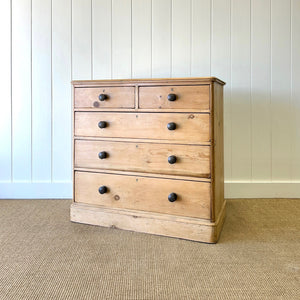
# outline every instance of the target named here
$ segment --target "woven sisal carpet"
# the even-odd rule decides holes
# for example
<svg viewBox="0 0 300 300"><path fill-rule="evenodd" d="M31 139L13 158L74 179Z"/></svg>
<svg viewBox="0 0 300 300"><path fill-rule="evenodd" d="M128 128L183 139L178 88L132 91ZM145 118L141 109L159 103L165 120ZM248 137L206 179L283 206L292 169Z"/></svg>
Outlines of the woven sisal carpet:
<svg viewBox="0 0 300 300"><path fill-rule="evenodd" d="M227 205L227 216L219 244L213 245L112 229L79 224L69 222L69 200L0 200L0 299L167 299L300 299L300 200L274 199L246 199L242 200L228 200Z"/></svg>

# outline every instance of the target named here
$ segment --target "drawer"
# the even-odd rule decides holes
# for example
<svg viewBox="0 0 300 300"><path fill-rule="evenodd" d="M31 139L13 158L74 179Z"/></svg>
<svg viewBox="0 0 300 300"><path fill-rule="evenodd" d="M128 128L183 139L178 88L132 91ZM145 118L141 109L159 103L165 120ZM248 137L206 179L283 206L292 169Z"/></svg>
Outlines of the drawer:
<svg viewBox="0 0 300 300"><path fill-rule="evenodd" d="M75 140L75 167L88 168L94 168L116 170L131 171L153 173L208 177L210 176L210 146L196 146L192 145L188 146L184 145L169 144L147 143L120 142L102 141ZM169 158L171 163L167 162Z"/></svg>
<svg viewBox="0 0 300 300"><path fill-rule="evenodd" d="M75 202L97 205L113 208L119 208L139 210L183 216L197 217L208 219L210 218L210 183L206 182L177 180L147 177L85 172L75 172ZM167 199L172 192L177 195L177 201L171 202ZM106 187L107 191L103 194L99 194L99 187Z"/></svg>
<svg viewBox="0 0 300 300"><path fill-rule="evenodd" d="M116 113L94 112L75 112L75 136L106 137L137 138L141 138L165 140L174 140L184 142L194 143L209 142L209 114L166 113ZM99 126L105 126L105 128L99 128ZM167 125L170 129L174 130L168 130Z"/></svg>
<svg viewBox="0 0 300 300"><path fill-rule="evenodd" d="M134 108L135 104L134 97L134 87L100 87L98 88L75 88L75 108Z"/></svg>
<svg viewBox="0 0 300 300"><path fill-rule="evenodd" d="M209 85L201 85L199 86L166 86L144 87L139 87L139 108L172 109L190 109L209 110L209 100L210 90Z"/></svg>

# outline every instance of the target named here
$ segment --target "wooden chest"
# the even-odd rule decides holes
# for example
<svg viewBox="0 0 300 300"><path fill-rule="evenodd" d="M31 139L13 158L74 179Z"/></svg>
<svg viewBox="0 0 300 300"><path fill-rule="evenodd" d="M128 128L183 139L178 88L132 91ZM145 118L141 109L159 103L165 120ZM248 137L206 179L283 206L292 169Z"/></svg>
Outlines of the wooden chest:
<svg viewBox="0 0 300 300"><path fill-rule="evenodd" d="M225 213L223 163L223 88L224 82L214 77L206 78L85 81L73 81L74 109L74 200L71 206L71 221L181 238L212 243L217 242L223 224Z"/></svg>

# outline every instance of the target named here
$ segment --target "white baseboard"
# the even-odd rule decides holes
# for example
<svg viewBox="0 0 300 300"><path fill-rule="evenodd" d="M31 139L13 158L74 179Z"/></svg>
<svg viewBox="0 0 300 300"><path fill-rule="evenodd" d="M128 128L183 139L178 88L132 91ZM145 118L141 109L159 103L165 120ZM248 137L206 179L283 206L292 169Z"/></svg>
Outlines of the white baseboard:
<svg viewBox="0 0 300 300"><path fill-rule="evenodd" d="M39 182L35 183L25 182L0 182L0 199L70 199L73 197L72 192L73 194L72 187L72 182L53 182L55 183L47 182Z"/></svg>
<svg viewBox="0 0 300 300"><path fill-rule="evenodd" d="M241 182L225 181L225 198L300 198L300 181L292 182Z"/></svg>

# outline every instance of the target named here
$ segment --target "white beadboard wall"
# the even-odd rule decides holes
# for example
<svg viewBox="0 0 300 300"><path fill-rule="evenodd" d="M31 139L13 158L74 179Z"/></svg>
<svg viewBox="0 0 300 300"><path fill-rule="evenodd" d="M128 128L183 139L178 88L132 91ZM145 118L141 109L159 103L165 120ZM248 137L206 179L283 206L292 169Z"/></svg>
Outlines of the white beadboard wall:
<svg viewBox="0 0 300 300"><path fill-rule="evenodd" d="M157 78L170 77L215 76L227 82L224 95L225 135L225 193L227 198L242 197L300 197L300 0L0 0L0 32L1 40L0 71L1 93L0 126L0 198L72 198L71 109L71 79Z"/></svg>

